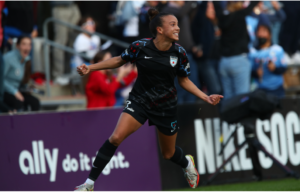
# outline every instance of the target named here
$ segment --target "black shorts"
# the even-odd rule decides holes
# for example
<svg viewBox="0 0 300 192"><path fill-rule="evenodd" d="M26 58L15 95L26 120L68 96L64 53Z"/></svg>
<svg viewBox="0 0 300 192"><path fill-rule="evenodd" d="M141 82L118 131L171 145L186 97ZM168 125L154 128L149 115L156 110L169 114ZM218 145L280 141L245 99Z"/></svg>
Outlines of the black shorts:
<svg viewBox="0 0 300 192"><path fill-rule="evenodd" d="M177 115L171 116L162 116L154 115L149 113L138 104L138 103L131 100L127 100L127 105L124 107L123 112L130 114L135 119L142 124L144 124L147 120L148 118L149 122L149 126L154 125L156 126L159 131L165 135L173 135L178 132L179 127L177 125Z"/></svg>

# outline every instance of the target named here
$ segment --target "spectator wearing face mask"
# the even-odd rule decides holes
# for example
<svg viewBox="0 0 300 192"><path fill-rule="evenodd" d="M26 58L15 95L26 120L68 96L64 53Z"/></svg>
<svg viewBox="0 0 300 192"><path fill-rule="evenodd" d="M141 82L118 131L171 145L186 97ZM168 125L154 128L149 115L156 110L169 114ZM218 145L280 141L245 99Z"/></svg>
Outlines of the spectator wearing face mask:
<svg viewBox="0 0 300 192"><path fill-rule="evenodd" d="M252 14L246 17L247 25L248 33L249 31L250 41L249 48L252 48L257 43L256 40L256 35L255 33L257 29L257 27L260 23L264 23L268 25L269 25L272 31L272 42L276 44L278 44L278 38L280 26L281 24L286 18L285 12L281 9L280 4L276 1L273 1L269 2L259 2L258 4L253 10ZM267 4L268 6L265 5Z"/></svg>
<svg viewBox="0 0 300 192"><path fill-rule="evenodd" d="M257 34L258 44L257 50L253 50L249 55L250 60L252 64L252 75L257 78L258 88L266 92L267 93L275 95L279 97L283 97L285 93L283 86L283 79L282 75L286 70L287 65L284 56L284 51L282 47L271 42L272 36L270 26L262 24L258 26Z"/></svg>

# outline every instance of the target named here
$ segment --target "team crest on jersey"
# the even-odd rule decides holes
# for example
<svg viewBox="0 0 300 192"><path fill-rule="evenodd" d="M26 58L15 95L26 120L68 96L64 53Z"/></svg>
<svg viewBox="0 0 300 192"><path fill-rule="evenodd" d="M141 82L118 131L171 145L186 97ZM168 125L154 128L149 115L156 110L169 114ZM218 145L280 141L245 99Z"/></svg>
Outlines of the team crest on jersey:
<svg viewBox="0 0 300 192"><path fill-rule="evenodd" d="M170 63L172 67L175 67L177 63L178 59L178 57L174 56L170 56Z"/></svg>

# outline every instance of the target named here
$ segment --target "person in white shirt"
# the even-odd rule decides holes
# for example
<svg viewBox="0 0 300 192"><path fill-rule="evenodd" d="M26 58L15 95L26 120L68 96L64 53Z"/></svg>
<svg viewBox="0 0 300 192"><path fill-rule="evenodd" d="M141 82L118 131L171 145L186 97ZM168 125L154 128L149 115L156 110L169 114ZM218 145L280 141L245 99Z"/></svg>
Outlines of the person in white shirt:
<svg viewBox="0 0 300 192"><path fill-rule="evenodd" d="M124 9L123 10L124 14L129 15L127 14L132 14L132 16L126 20L124 27L123 34L124 40L129 43L130 43L133 41L137 40L137 39L139 35L139 29L138 25L139 23L139 19L138 15L140 12L141 7L145 4L145 1L141 0L139 1L127 1L126 4L128 5L124 5ZM129 12L131 13L128 13Z"/></svg>
<svg viewBox="0 0 300 192"><path fill-rule="evenodd" d="M80 33L76 38L73 46L76 52L82 53L86 55L86 56L91 59L86 59L81 57L78 55L74 56L72 60L71 65L72 73L74 70L77 74L76 70L76 66L77 67L84 63L89 65L90 61L95 56L98 51L100 51L101 40L100 40L99 36L95 35L90 35L86 33ZM88 32L94 33L96 28L96 24L92 17L88 16L87 17L83 17L79 22L79 26L80 26L85 30L90 31Z"/></svg>

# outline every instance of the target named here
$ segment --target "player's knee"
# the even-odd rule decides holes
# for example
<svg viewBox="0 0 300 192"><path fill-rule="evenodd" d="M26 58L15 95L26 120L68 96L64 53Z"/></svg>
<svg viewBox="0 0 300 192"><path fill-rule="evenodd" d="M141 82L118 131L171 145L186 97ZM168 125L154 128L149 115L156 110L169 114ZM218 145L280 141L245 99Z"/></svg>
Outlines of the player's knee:
<svg viewBox="0 0 300 192"><path fill-rule="evenodd" d="M174 153L173 151L163 151L162 154L163 158L167 160L171 159L173 157Z"/></svg>
<svg viewBox="0 0 300 192"><path fill-rule="evenodd" d="M123 140L123 139L120 135L114 134L109 138L109 142L115 146L119 146Z"/></svg>

